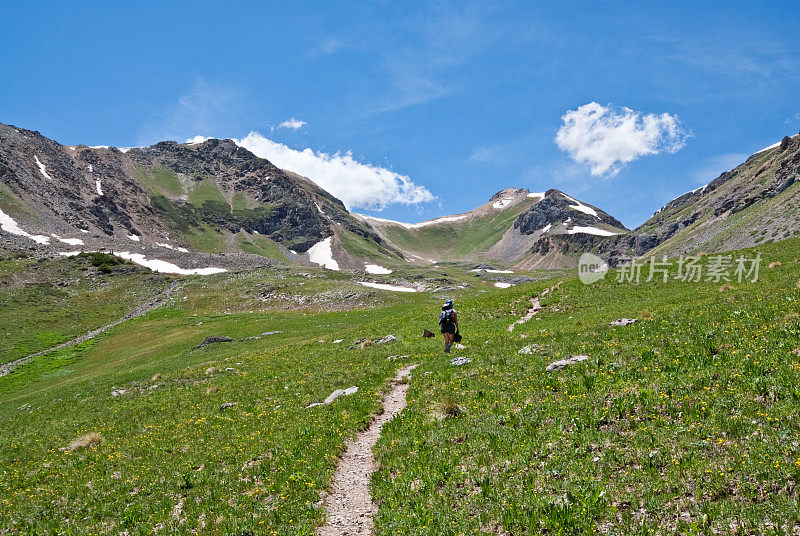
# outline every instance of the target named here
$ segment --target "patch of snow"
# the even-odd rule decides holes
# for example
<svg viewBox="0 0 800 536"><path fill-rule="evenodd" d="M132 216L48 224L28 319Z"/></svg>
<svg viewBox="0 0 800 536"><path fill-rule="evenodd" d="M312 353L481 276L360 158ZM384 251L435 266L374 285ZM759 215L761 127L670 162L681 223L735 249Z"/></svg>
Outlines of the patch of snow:
<svg viewBox="0 0 800 536"><path fill-rule="evenodd" d="M308 251L310 261L327 269L338 271L340 269L337 261L333 259L332 248L331 250L332 237L328 237L311 247Z"/></svg>
<svg viewBox="0 0 800 536"><path fill-rule="evenodd" d="M318 203L316 202L315 201L315 205L319 212L319 213L324 215L324 213L322 209Z"/></svg>
<svg viewBox="0 0 800 536"><path fill-rule="evenodd" d="M488 273L501 274L512 274L515 272L512 270L502 270L486 269L487 274Z"/></svg>
<svg viewBox="0 0 800 536"><path fill-rule="evenodd" d="M532 192L528 194L527 197L532 198L536 198L540 197L543 198L545 197L545 193L543 192Z"/></svg>
<svg viewBox="0 0 800 536"><path fill-rule="evenodd" d="M156 244L157 246L169 249L174 249L173 246L170 245L166 243L160 243L156 242Z"/></svg>
<svg viewBox="0 0 800 536"><path fill-rule="evenodd" d="M391 274L393 271L387 268L374 264L366 264L365 269L367 273L380 275Z"/></svg>
<svg viewBox="0 0 800 536"><path fill-rule="evenodd" d="M82 252L80 251L70 251L66 252L59 252L59 255L66 257L71 257L79 255Z"/></svg>
<svg viewBox="0 0 800 536"><path fill-rule="evenodd" d="M393 291L400 292L417 292L417 290L413 288L407 287L403 287L385 284L368 282L357 282L360 284L367 287L383 290Z"/></svg>
<svg viewBox="0 0 800 536"><path fill-rule="evenodd" d="M573 209L595 217L599 219L599 216L596 211L592 208L576 200L577 205L569 205L569 207Z"/></svg>
<svg viewBox="0 0 800 536"><path fill-rule="evenodd" d="M21 229L15 220L1 210L0 211L0 229L11 234L28 238L40 244L50 244L50 237L39 235L33 235Z"/></svg>
<svg viewBox="0 0 800 536"><path fill-rule="evenodd" d="M567 234L575 234L580 233L596 235L601 236L613 236L621 233L614 232L593 227L576 226L571 229L567 230Z"/></svg>
<svg viewBox="0 0 800 536"><path fill-rule="evenodd" d="M508 288L512 286L512 284L511 283L499 282L495 282L494 285L495 287L500 288Z"/></svg>
<svg viewBox="0 0 800 536"><path fill-rule="evenodd" d="M493 208L498 209L503 209L510 205L513 201L513 198L505 198L500 200L493 203Z"/></svg>
<svg viewBox="0 0 800 536"><path fill-rule="evenodd" d="M45 166L39 159L37 155L35 155L35 161L42 175L47 179L51 181L53 180L51 176L48 173Z"/></svg>
<svg viewBox="0 0 800 536"><path fill-rule="evenodd" d="M199 135L197 135L185 141L187 142L185 143L193 145L202 143L207 140L212 138Z"/></svg>
<svg viewBox="0 0 800 536"><path fill-rule="evenodd" d="M780 141L776 143L764 148L760 150L755 153L756 154L770 150L777 147L782 143Z"/></svg>
<svg viewBox="0 0 800 536"><path fill-rule="evenodd" d="M95 183L96 189L98 195L101 196L103 195L103 192L101 187L101 183L100 179L95 179Z"/></svg>
<svg viewBox="0 0 800 536"><path fill-rule="evenodd" d="M213 267L190 269L185 269L169 262L157 259L147 259L144 255L122 251L118 252L114 251L112 254L140 265L148 268L154 271L164 273L171 273L183 275L209 275L228 271L226 269Z"/></svg>
<svg viewBox="0 0 800 536"><path fill-rule="evenodd" d="M290 249L289 250L290 252L296 255L298 255L298 252L294 250Z"/></svg>
<svg viewBox="0 0 800 536"><path fill-rule="evenodd" d="M53 234L50 235L55 238L61 242L70 245L84 245L84 243L82 239L74 238L63 238L57 235Z"/></svg>
<svg viewBox="0 0 800 536"><path fill-rule="evenodd" d="M126 153L135 148L142 148L140 147L135 146L133 147L122 147L118 148L122 153Z"/></svg>
<svg viewBox="0 0 800 536"><path fill-rule="evenodd" d="M92 164L88 164L87 168L90 173L93 173L93 166Z"/></svg>
<svg viewBox="0 0 800 536"><path fill-rule="evenodd" d="M108 149L111 147L107 146L101 145L99 146L90 146L90 148L97 149Z"/></svg>
<svg viewBox="0 0 800 536"><path fill-rule="evenodd" d="M140 241L140 237L136 235L127 235L128 238L133 241L138 242Z"/></svg>
<svg viewBox="0 0 800 536"><path fill-rule="evenodd" d="M540 230L542 233L546 233L547 232L552 228L552 224L548 223L545 227Z"/></svg>
<svg viewBox="0 0 800 536"><path fill-rule="evenodd" d="M470 215L465 214L454 216L447 216L412 224L360 214L355 213L353 214L362 218L378 222L396 225L404 227L408 229L415 229L437 224L458 221L466 218Z"/></svg>
<svg viewBox="0 0 800 536"><path fill-rule="evenodd" d="M79 228L80 232L85 233L89 233L89 231L85 229L80 229Z"/></svg>
<svg viewBox="0 0 800 536"><path fill-rule="evenodd" d="M177 251L184 252L188 252L189 250L187 248L183 247L176 247Z"/></svg>

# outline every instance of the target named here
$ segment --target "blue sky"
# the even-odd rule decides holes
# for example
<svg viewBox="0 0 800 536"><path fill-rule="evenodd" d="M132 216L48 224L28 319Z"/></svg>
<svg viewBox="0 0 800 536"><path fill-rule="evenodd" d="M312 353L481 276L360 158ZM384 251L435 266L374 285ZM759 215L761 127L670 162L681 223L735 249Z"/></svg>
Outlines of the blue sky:
<svg viewBox="0 0 800 536"><path fill-rule="evenodd" d="M800 2L601 2L465 2L443 3L403 2L7 2L0 3L0 121L39 131L64 144L132 146L197 136L230 137L311 175L359 211L410 222L469 210L505 187L525 187L537 192L555 187L606 210L631 228L641 223L667 201L716 177L754 152L800 130Z"/></svg>

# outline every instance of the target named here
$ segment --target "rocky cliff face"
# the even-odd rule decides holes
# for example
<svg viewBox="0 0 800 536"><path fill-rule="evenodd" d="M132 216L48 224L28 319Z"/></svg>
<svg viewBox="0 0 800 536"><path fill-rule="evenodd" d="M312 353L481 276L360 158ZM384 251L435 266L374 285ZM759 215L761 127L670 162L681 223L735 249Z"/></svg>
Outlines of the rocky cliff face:
<svg viewBox="0 0 800 536"><path fill-rule="evenodd" d="M544 198L518 217L514 223L514 228L518 229L523 235L531 235L550 225L552 227L563 225L565 230L570 230L576 227L598 228L602 229L610 227L613 232L620 232L625 230L624 225L620 222L600 209L583 203L554 188L545 192Z"/></svg>

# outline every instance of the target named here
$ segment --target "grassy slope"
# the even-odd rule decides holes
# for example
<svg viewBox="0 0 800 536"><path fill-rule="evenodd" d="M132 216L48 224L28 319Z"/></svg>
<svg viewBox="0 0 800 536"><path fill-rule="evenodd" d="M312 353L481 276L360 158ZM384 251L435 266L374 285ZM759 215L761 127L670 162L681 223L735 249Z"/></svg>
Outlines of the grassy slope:
<svg viewBox="0 0 800 536"><path fill-rule="evenodd" d="M9 362L53 346L117 319L166 287L166 279L129 265L123 271L134 270L123 274L118 267L112 275L99 274L89 265L88 260L81 258L36 261L22 258L0 258L0 310L5 311L0 323L3 336L0 340L0 363ZM31 285L22 282L34 280L38 283Z"/></svg>
<svg viewBox="0 0 800 536"><path fill-rule="evenodd" d="M411 381L408 409L385 428L376 451L381 465L371 484L380 509L376 522L379 534L589 533L598 528L623 533L728 531L731 519L750 532L764 532L767 517L778 523L797 522L798 430L795 411L800 358L790 352L800 346L796 284L800 270L800 240L762 247L766 262L781 260L782 266L763 269L763 281L720 291L720 284L671 282L634 285L605 282L587 288L571 278L543 300L546 310L510 335L505 328L525 310L527 298L555 282L544 281L500 291L474 288L457 301L471 365L451 367L437 340L418 339L422 327L432 327L440 295L379 293L381 308L332 312L269 310L282 304L262 296L294 292L310 297L359 289L340 272L304 278L287 268L193 279L173 305L118 327L69 355L48 356L0 380L0 528L0 532L149 533L158 525L176 533L237 534L311 534L324 515L316 504L347 437L366 423L378 404L378 392L400 363L385 357L408 354L420 364ZM57 450L78 435L98 431L106 441L96 448L69 453ZM192 350L205 336L225 334L240 339L276 329L285 333ZM576 353L588 353L590 361L553 374L543 372L547 362ZM400 342L351 352L346 344L360 337L377 337L394 332ZM359 392L324 408L304 409L337 388L359 385ZM441 421L434 416L444 399L455 399L466 412L460 417ZM608 321L623 316L639 317L641 322L624 328L609 328ZM519 355L517 349L532 342L543 346L541 354ZM117 387L131 390L118 398L109 394ZM222 402L239 402L235 407L220 412Z"/></svg>
<svg viewBox="0 0 800 536"><path fill-rule="evenodd" d="M445 260L469 258L477 258L497 242L512 225L517 216L531 206L534 202L527 200L506 209L481 218L470 219L464 222L455 221L414 229L409 229L394 225L381 226L381 231L390 242L403 250L430 257L435 260Z"/></svg>

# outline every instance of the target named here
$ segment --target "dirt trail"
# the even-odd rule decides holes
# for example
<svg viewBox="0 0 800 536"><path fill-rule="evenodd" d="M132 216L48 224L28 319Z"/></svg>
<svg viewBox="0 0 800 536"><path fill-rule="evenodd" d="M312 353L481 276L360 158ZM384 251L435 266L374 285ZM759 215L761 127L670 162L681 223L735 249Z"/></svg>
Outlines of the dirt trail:
<svg viewBox="0 0 800 536"><path fill-rule="evenodd" d="M379 438L382 427L406 407L406 394L409 387L408 383L401 383L417 365L411 365L398 371L390 391L384 398L382 412L375 417L367 429L358 433L354 440L349 441L331 482L330 489L324 500L324 506L327 512L326 523L317 530L319 536L368 536L372 534L373 518L376 509L372 501L369 489L370 478L376 467L372 451Z"/></svg>
<svg viewBox="0 0 800 536"><path fill-rule="evenodd" d="M108 324L90 331L80 336L47 349L13 361L5 364L0 364L0 377L8 374L15 368L26 363L37 356L84 342L113 327L151 311L161 306L177 287L179 282L177 281L172 281L169 287L159 294L150 298L149 300L132 310L122 317Z"/></svg>
<svg viewBox="0 0 800 536"><path fill-rule="evenodd" d="M561 281L552 287L546 289L538 296L533 296L530 300L532 307L528 310L527 314L514 322L508 327L508 332L513 332L516 326L527 322L542 309L539 298L544 296L558 288L563 281Z"/></svg>

